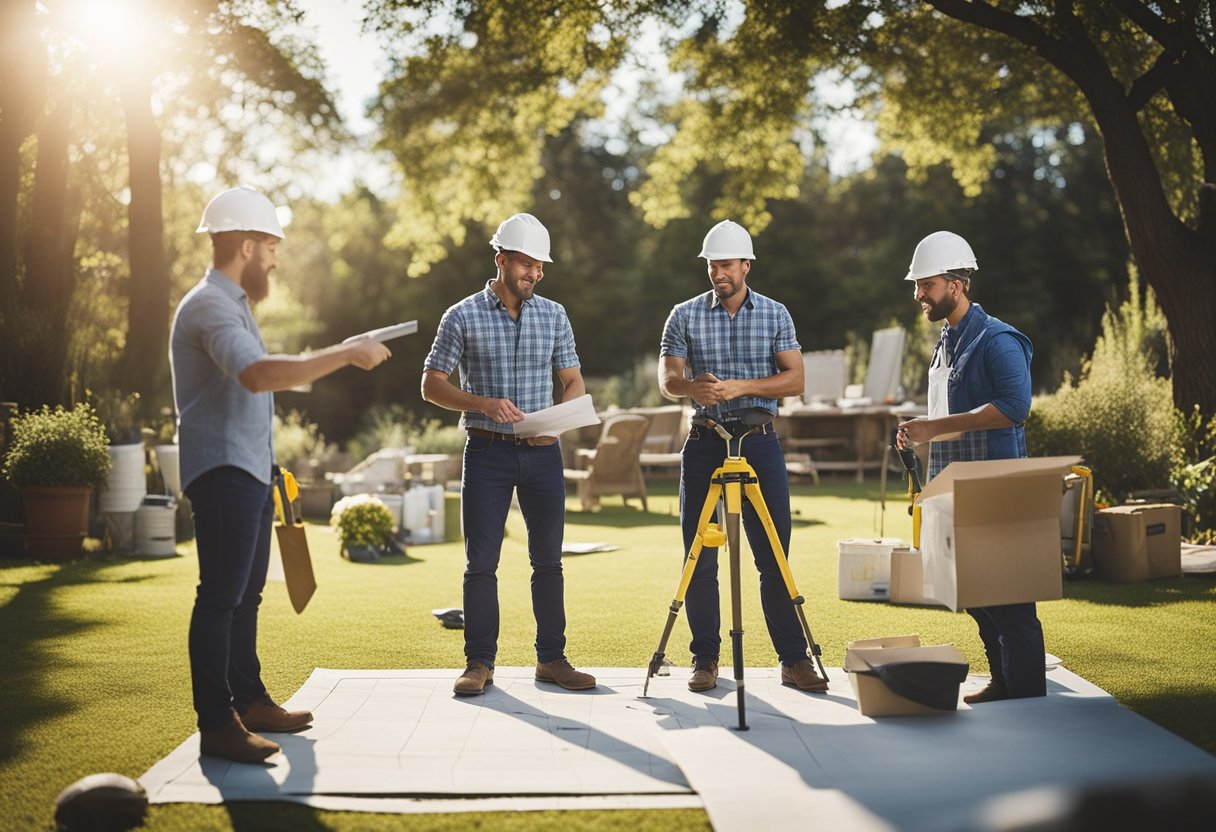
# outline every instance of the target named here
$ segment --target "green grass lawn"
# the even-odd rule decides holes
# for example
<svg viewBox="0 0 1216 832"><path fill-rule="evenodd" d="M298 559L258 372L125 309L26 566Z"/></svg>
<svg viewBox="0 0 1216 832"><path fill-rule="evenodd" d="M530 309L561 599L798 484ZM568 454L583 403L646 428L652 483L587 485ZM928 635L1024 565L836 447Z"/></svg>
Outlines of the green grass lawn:
<svg viewBox="0 0 1216 832"><path fill-rule="evenodd" d="M41 829L50 826L52 800L61 788L85 774L113 770L136 778L195 730L186 651L186 635L196 576L193 546L182 544L179 557L165 560L86 560L59 566L0 561L0 714L0 829ZM443 629L429 611L461 604L462 545L455 543L410 548L408 556L372 566L342 561L331 529L317 525L308 530L319 588L303 616L292 612L283 584L270 583L262 606L260 647L265 679L275 697L286 700L316 668L463 668L462 631ZM1073 671L1110 692L1124 705L1212 753L1216 750L1216 584L1209 576L1114 586L1089 579L1065 583L1065 600L1039 605L1048 649ZM654 486L648 515L613 500L595 514L580 513L572 499L567 517L567 541L614 543L618 551L565 558L568 654L575 666L636 666L640 681L662 630L682 559L674 483ZM986 672L976 628L968 615L936 609L837 599L836 541L879 534L878 484L830 483L795 487L791 565L827 666L840 666L849 639L918 632L925 643L955 643L975 670ZM557 829L572 823L568 812L399 816L317 811L296 805L260 803L214 807L175 805L151 807L145 828L156 830L251 829L329 830L432 829ZM499 574L502 614L499 665L529 665L535 662L524 528L519 516L511 516ZM576 822L584 829L662 829L709 828L703 811L579 812ZM753 568L745 568L745 654L749 667L776 664L759 608ZM906 498L897 490L886 503L885 535L909 537ZM688 627L682 614L667 653L678 666L687 663ZM684 684L679 670L665 684Z"/></svg>

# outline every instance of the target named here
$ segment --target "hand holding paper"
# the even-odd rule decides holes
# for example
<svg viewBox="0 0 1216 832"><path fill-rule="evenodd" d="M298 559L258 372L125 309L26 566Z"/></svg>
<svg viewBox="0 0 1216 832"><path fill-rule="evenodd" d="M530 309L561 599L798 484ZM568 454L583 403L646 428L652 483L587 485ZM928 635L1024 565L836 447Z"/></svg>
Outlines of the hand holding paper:
<svg viewBox="0 0 1216 832"><path fill-rule="evenodd" d="M585 394L579 397L543 410L527 414L524 419L515 425L515 435L522 437L549 436L558 436L564 431L589 425L597 424L601 421L595 411L591 395Z"/></svg>

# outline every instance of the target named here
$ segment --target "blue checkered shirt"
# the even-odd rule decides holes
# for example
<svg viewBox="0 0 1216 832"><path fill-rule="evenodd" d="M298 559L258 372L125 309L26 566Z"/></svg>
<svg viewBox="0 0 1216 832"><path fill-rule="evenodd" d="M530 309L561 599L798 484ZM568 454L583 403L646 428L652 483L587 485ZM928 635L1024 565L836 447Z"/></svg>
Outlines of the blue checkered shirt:
<svg viewBox="0 0 1216 832"><path fill-rule="evenodd" d="M800 349L792 319L785 306L748 288L747 297L735 315L731 316L711 290L674 307L664 327L659 356L685 357L690 378L709 373L722 380L767 378L780 372L774 357L779 352ZM722 404L707 406L695 405L694 418L710 418L716 421L729 421L731 412L749 408L764 408L776 416L777 400L746 396Z"/></svg>
<svg viewBox="0 0 1216 832"><path fill-rule="evenodd" d="M513 319L489 283L479 292L450 307L441 318L432 348L425 361L423 368L449 374L458 366L460 371L460 388L473 395L509 400L526 414L554 405L554 372L580 366L571 325L563 305L537 296L523 302L518 319ZM505 433L514 433L512 423L496 423L480 412L464 412L462 425Z"/></svg>

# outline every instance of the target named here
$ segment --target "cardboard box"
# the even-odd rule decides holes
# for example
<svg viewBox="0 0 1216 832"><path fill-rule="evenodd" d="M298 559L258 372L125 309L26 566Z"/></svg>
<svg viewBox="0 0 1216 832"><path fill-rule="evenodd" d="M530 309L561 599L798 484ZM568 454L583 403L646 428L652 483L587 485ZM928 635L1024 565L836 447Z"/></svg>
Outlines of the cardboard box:
<svg viewBox="0 0 1216 832"><path fill-rule="evenodd" d="M1095 517L1093 539L1093 559L1097 573L1102 579L1122 583L1134 582L1155 578L1181 576L1181 508L1173 504L1130 504L1099 510Z"/></svg>
<svg viewBox="0 0 1216 832"><path fill-rule="evenodd" d="M852 538L838 541L838 597L847 600L887 600L890 577L890 560L892 549L905 546L905 541L893 538Z"/></svg>
<svg viewBox="0 0 1216 832"><path fill-rule="evenodd" d="M873 717L886 716L940 714L955 710L957 704L959 685L969 669L966 660L952 644L921 646L918 635L899 636L852 641L847 646L844 668L848 674L857 699L859 711L864 715ZM948 711L919 703L894 692L881 677L862 672L911 662L919 663L928 662L941 664L945 689L953 690L952 705Z"/></svg>
<svg viewBox="0 0 1216 832"><path fill-rule="evenodd" d="M922 520L920 546L924 561L925 596L952 610L1058 599L1062 597L1062 568L1059 521L1064 477L1082 458L1073 456L1049 457L951 463L928 484L917 498Z"/></svg>
<svg viewBox="0 0 1216 832"><path fill-rule="evenodd" d="M890 580L888 594L888 600L893 603L904 604L932 604L931 599L926 598L924 591L924 575L922 555L919 549L902 547L892 549L890 563Z"/></svg>

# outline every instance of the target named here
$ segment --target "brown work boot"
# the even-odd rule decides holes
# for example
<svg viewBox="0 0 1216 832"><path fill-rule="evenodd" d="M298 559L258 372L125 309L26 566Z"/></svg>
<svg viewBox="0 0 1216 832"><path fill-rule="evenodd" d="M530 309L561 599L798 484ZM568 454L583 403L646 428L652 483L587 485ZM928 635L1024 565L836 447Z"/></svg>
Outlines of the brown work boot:
<svg viewBox="0 0 1216 832"><path fill-rule="evenodd" d="M966 695L962 698L964 702L971 705L988 702L1005 700L1010 698L1006 688L998 683L990 681L986 687L974 693Z"/></svg>
<svg viewBox="0 0 1216 832"><path fill-rule="evenodd" d="M236 712L232 710L230 722L220 727L208 728L200 728L200 754L217 757L243 763L258 763L281 750L278 744L250 732L244 726Z"/></svg>
<svg viewBox="0 0 1216 832"><path fill-rule="evenodd" d="M288 711L270 701L251 703L240 716L247 731L264 731L284 733L297 731L307 727L312 723L313 717L310 711Z"/></svg>
<svg viewBox="0 0 1216 832"><path fill-rule="evenodd" d="M782 665L781 672L781 681L783 685L796 687L802 691L821 692L828 690L828 681L818 674L810 659L800 659L791 666Z"/></svg>
<svg viewBox="0 0 1216 832"><path fill-rule="evenodd" d="M466 696L483 694L485 686L493 684L493 668L480 661L470 660L464 672L455 683L453 689L456 694Z"/></svg>
<svg viewBox="0 0 1216 832"><path fill-rule="evenodd" d="M596 678L590 674L578 671L569 664L565 658L545 663L537 663L535 677L537 681L548 682L554 682L563 688L569 690L585 690L596 686Z"/></svg>
<svg viewBox="0 0 1216 832"><path fill-rule="evenodd" d="M688 681L688 690L696 692L701 692L710 690L716 687L717 683L718 667L718 661L696 661Z"/></svg>

